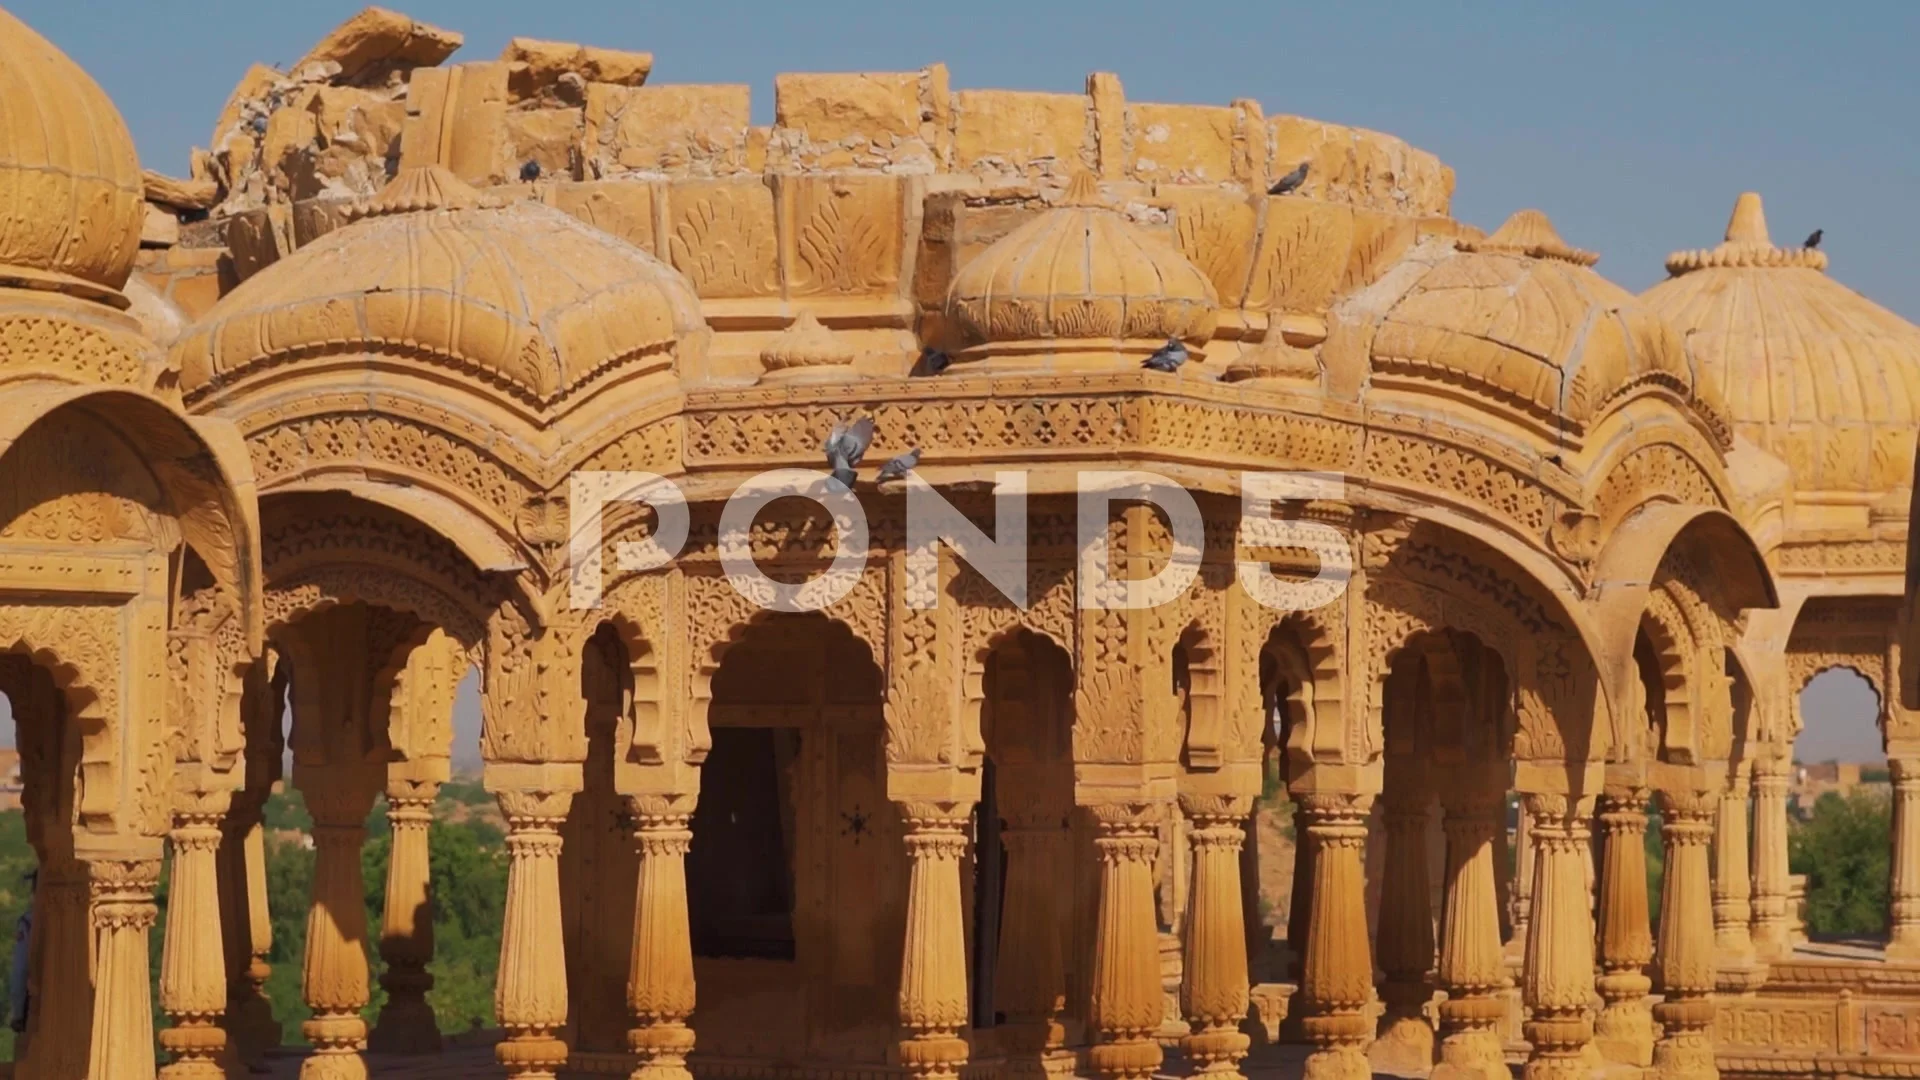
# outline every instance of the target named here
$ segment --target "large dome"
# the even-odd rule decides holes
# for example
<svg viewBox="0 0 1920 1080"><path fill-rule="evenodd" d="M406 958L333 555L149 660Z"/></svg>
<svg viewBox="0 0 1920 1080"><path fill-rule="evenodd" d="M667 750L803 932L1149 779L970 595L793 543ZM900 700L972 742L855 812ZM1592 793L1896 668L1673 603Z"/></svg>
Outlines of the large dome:
<svg viewBox="0 0 1920 1080"><path fill-rule="evenodd" d="M190 395L264 367L311 357L376 356L397 362L469 371L540 408L553 404L596 376L672 349L683 336L705 331L694 290L678 272L637 248L545 205L481 194L438 165L409 169L350 212L357 220L325 235L256 274L217 303L175 347L184 391Z"/></svg>
<svg viewBox="0 0 1920 1080"><path fill-rule="evenodd" d="M0 10L0 284L50 289L108 300L124 307L117 293L129 276L138 247L145 210L140 169L134 145L121 116L101 88L64 53L5 10Z"/></svg>
<svg viewBox="0 0 1920 1080"><path fill-rule="evenodd" d="M1624 290L1590 269L1598 257L1565 244L1543 213L1521 210L1486 239L1433 240L1415 249L1402 264L1336 314L1371 331L1366 353L1376 384L1395 379L1414 390L1428 383L1455 384L1514 409L1545 431L1585 428L1605 414L1608 403L1641 385L1661 385L1691 402L1717 438L1725 439L1725 420L1711 394L1698 392L1675 333Z"/></svg>
<svg viewBox="0 0 1920 1080"><path fill-rule="evenodd" d="M1920 425L1920 329L1826 276L1827 255L1814 249L1774 247L1769 238L1760 196L1749 192L1739 196L1722 245L1711 249L1677 252L1666 260L1670 278L1647 291L1641 301L1680 330L1702 382L1723 394L1738 435L1787 462L1797 490L1883 495L1910 483L1916 425Z"/></svg>
<svg viewBox="0 0 1920 1080"><path fill-rule="evenodd" d="M968 261L953 279L945 310L976 342L1147 343L1148 352L1173 336L1201 344L1212 335L1219 301L1208 278L1175 249L1147 236L1117 211L1100 205L1096 183L1089 174L1077 173L1063 203L1026 222Z"/></svg>

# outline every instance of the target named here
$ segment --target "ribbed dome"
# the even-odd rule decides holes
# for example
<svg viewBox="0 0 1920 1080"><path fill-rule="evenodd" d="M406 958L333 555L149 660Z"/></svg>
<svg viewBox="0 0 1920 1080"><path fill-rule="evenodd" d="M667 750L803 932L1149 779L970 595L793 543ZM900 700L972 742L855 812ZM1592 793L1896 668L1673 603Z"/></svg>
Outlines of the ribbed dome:
<svg viewBox="0 0 1920 1080"><path fill-rule="evenodd" d="M977 341L990 343L1053 340L1162 342L1171 337L1203 342L1213 331L1218 300L1210 281L1179 252L1145 234L1116 211L1099 204L1097 188L1090 175L1077 174L1064 203L1028 221L970 260L952 281L945 310Z"/></svg>
<svg viewBox="0 0 1920 1080"><path fill-rule="evenodd" d="M5 10L0 10L0 284L53 289L124 304L117 294L132 269L145 212L138 155L121 116L101 88L64 53Z"/></svg>
<svg viewBox="0 0 1920 1080"><path fill-rule="evenodd" d="M438 165L408 170L349 213L356 219L267 267L222 299L181 341L174 352L187 394L267 365L314 357L370 354L474 372L541 406L554 402L601 371L670 347L683 336L705 330L697 298L680 273L635 247L547 206L484 196Z"/></svg>
<svg viewBox="0 0 1920 1080"><path fill-rule="evenodd" d="M1725 416L1711 395L1697 393L1676 334L1625 291L1591 269L1598 256L1566 245L1542 213L1523 209L1487 238L1456 240L1451 250L1431 243L1415 250L1408 261L1427 263L1425 272L1387 275L1382 284L1405 290L1385 310L1370 342L1370 364L1375 372L1464 385L1557 427L1566 421L1582 428L1604 414L1606 404L1637 386L1657 382L1694 401L1709 427L1725 439Z"/></svg>
<svg viewBox="0 0 1920 1080"><path fill-rule="evenodd" d="M1709 250L1677 252L1666 261L1671 277L1647 291L1641 301L1680 330L1702 382L1723 394L1738 434L1786 462L1800 491L1885 493L1910 482L1916 425L1920 423L1920 329L1826 276L1827 256L1816 250L1772 246L1760 197L1748 192L1739 196L1722 245Z"/></svg>

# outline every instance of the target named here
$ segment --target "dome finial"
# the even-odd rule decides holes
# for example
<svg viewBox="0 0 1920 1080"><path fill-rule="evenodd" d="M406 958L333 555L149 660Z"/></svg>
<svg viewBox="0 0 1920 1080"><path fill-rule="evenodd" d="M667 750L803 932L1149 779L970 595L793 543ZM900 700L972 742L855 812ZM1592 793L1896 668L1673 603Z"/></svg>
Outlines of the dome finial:
<svg viewBox="0 0 1920 1080"><path fill-rule="evenodd" d="M1771 245L1761 197L1757 192L1744 192L1738 196L1724 236L1727 242Z"/></svg>
<svg viewBox="0 0 1920 1080"><path fill-rule="evenodd" d="M435 210L464 210L480 208L497 208L505 204L501 198L479 191L441 164L429 164L405 167L376 194L358 201L346 210L350 220L372 217Z"/></svg>
<svg viewBox="0 0 1920 1080"><path fill-rule="evenodd" d="M1516 254L1534 258L1554 259L1582 266L1592 266L1600 257L1595 253L1575 248L1565 243L1543 211L1524 209L1516 212L1492 234L1484 238L1458 241L1460 250Z"/></svg>
<svg viewBox="0 0 1920 1080"><path fill-rule="evenodd" d="M1710 249L1676 251L1668 256L1665 266L1671 276L1709 268L1802 268L1823 271L1829 266L1825 253L1813 248L1780 248L1771 243L1761 196L1754 192L1744 192L1738 196L1726 229L1724 242Z"/></svg>

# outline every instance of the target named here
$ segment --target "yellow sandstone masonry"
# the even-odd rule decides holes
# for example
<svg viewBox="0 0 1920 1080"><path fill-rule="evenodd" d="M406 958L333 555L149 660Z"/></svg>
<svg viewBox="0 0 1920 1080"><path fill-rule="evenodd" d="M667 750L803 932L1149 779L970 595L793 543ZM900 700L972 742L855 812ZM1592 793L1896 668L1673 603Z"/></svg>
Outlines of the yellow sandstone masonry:
<svg viewBox="0 0 1920 1080"><path fill-rule="evenodd" d="M1920 949L1920 650L1906 582L1920 331L1841 285L1816 247L1774 244L1757 193L1739 195L1722 244L1672 255L1668 280L1635 298L1535 209L1487 229L1451 217L1452 170L1395 137L1276 112L1283 102L1134 103L1109 71L1069 94L971 88L947 70L779 75L765 127L745 86L654 82L651 53L516 37L498 58L449 64L461 35L375 8L347 20L290 70L248 69L184 179L144 172L114 104L55 46L0 12L0 685L14 709L26 831L39 865L16 1077L219 1076L285 1059L266 987L275 951L300 952L307 1080L499 1068L514 1077L1140 1079L1159 1074L1442 1077L1788 1077L1920 1072L1920 995L1897 962ZM1887 946L1860 960L1798 950L1786 809L1800 688L1836 665L1862 672L1881 692L1895 797ZM497 1040L440 1039L433 1014L433 797L449 776L454 686L478 672L484 781L507 825ZM1027 478L1025 600L942 544L927 567L906 516L922 482L985 530L993 473ZM852 492L870 528L856 550L846 509L782 498L739 534L722 524L731 493L768 469L820 470L827 434L859 417L875 432ZM286 757L316 819L314 891L301 912L268 911L263 807ZM625 499L576 506L575 477L635 472L671 480L688 499L687 541L664 567L622 558L662 517ZM1198 536L1129 498L1083 524L1079 475L1122 467L1161 474L1192 493ZM1291 897L1257 895L1272 828L1251 820L1275 782L1294 806ZM363 824L382 790L395 841L386 882L360 881ZM1667 872L1656 937L1643 866L1649 802L1661 806ZM1279 471L1318 477L1243 521L1248 480ZM814 611L768 610L797 582L832 583ZM161 867L169 867L157 1003L149 992ZM1158 604L1116 602L1165 567L1175 572ZM879 463L912 452L911 481L876 480ZM368 1022L376 943L387 1004ZM363 901L386 897L375 944ZM736 588L740 553L764 575ZM1305 161L1298 190L1267 191Z"/></svg>

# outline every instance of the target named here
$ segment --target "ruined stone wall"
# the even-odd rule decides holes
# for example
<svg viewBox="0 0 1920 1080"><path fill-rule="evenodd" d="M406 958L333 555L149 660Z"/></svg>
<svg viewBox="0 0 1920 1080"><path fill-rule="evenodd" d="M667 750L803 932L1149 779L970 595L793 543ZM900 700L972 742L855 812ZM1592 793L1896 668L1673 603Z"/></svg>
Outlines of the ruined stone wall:
<svg viewBox="0 0 1920 1080"><path fill-rule="evenodd" d="M1129 219L1181 251L1212 280L1222 301L1221 337L1257 343L1280 312L1318 318L1334 297L1367 283L1425 234L1459 232L1447 215L1454 175L1432 155L1380 133L1266 112L1251 99L1222 106L1128 103L1117 75L1094 73L1081 94L953 88L944 65L913 72L781 75L775 81L774 124L754 126L746 85L650 84L651 55L516 38L497 60L443 66L460 35L372 8L336 29L287 74L256 66L241 82L217 123L213 151L195 156L196 177L220 190L210 215L225 226L233 282L342 223L349 200L371 194L406 165L442 164L470 183L542 200L656 254L692 280L716 334L714 375L725 378L805 310L849 339L854 351L886 371L921 341L946 341L938 310L954 272L976 253L1058 199L1074 172L1090 172ZM1269 184L1304 161L1311 165L1304 185L1284 199L1265 195ZM1310 345L1321 329L1309 324L1299 341Z"/></svg>

